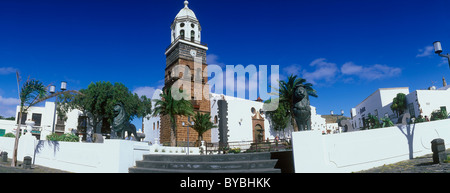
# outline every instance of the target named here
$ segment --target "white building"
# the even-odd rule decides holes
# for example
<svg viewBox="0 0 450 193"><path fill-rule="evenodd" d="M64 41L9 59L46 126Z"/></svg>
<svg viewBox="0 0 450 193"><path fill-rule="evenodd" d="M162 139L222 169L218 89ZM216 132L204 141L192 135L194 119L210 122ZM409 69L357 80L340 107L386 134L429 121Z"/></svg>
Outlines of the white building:
<svg viewBox="0 0 450 193"><path fill-rule="evenodd" d="M72 132L72 130L76 130L78 125L78 120L79 116L82 116L82 112L78 110L73 110L67 113L67 120L65 121L58 119L57 113L55 114L55 102L45 102L45 105L42 107L37 106L31 107L22 116L21 125L21 129L26 129L25 121L30 120L35 122L35 127L34 125L32 134L42 140L45 140L47 135L51 134L53 129L57 133L63 134ZM16 106L16 113L15 128L17 127L19 116L20 106ZM15 129L14 130L13 134L15 134Z"/></svg>
<svg viewBox="0 0 450 193"><path fill-rule="evenodd" d="M381 88L377 90L355 107L351 109L351 113L352 123L354 128L361 128L365 127L366 123L365 124L365 119L367 119L369 115L373 115L379 117L377 118L382 118L386 116L386 115L390 117L393 121L396 116L390 108L394 97L395 98L398 93L404 93L405 95L409 94L409 87L400 87L398 88Z"/></svg>
<svg viewBox="0 0 450 193"><path fill-rule="evenodd" d="M450 106L450 86L445 85L444 87L437 89L434 86L427 90L417 90L409 94L409 87L391 88L380 88L359 104L354 108L351 109L352 124L354 128L363 128L365 125L364 119L367 119L369 114L376 116L380 119L387 116L395 123L397 122L398 118L396 114L390 109L393 99L399 93L403 93L406 95L407 105L407 112L410 112L411 117L426 116L430 119L432 111L441 110L447 110Z"/></svg>
<svg viewBox="0 0 450 193"><path fill-rule="evenodd" d="M438 89L434 89L432 88L428 90L417 90L411 93L406 96L407 100L408 108L411 117L418 117L419 115L426 116L430 118L433 111L440 110L446 110L447 112L450 107L450 85L448 86L442 87Z"/></svg>

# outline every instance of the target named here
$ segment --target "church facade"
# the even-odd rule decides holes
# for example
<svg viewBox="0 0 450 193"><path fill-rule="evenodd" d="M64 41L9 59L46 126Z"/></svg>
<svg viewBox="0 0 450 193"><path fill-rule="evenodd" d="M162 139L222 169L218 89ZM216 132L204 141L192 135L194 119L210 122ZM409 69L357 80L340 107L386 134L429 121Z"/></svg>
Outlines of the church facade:
<svg viewBox="0 0 450 193"><path fill-rule="evenodd" d="M262 110L263 106L263 102L260 98L252 100L238 98L221 94L209 93L208 77L204 76L207 72L208 66L206 59L208 48L207 44L201 42L201 25L195 14L189 7L189 2L185 1L184 6L176 16L170 27L171 29L171 43L165 52L166 57L165 80L165 88L172 87L178 81L189 83L190 88L190 99L195 112L206 113L210 114L212 118L211 122L220 127L211 129L203 135L205 141L211 143L219 143L220 137L226 137L228 142L256 142L259 140L275 139L277 136L281 138L287 137L289 138L293 128L287 128L285 132L281 132L275 131L271 128L270 121L264 114ZM143 141L148 141L152 143L169 144L170 140L171 124L170 120L168 116L153 117L149 115L143 119L143 131L146 137ZM182 123L188 123L188 117L182 116L177 116L177 144L182 146L188 141L193 144L198 138L198 134L194 130L184 126ZM312 108L312 129L317 129L324 130L326 127L325 119L316 114L314 106ZM160 99L161 90L157 90L151 99ZM181 70L176 67L183 66ZM183 86L183 90L189 89ZM222 108L218 105L222 103ZM224 133L225 136L220 135Z"/></svg>

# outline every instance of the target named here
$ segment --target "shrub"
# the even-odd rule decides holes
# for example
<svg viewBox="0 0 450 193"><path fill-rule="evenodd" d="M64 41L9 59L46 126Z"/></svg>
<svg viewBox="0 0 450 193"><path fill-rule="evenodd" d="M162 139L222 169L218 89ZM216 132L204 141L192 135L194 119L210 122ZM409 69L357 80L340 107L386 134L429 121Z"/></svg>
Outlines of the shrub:
<svg viewBox="0 0 450 193"><path fill-rule="evenodd" d="M381 118L382 123L382 127L390 127L394 126L393 122L387 117L383 118Z"/></svg>
<svg viewBox="0 0 450 193"><path fill-rule="evenodd" d="M64 134L59 136L58 134L54 133L53 134L47 135L47 140L52 141L58 141L73 142L77 142L79 141L79 137L73 134Z"/></svg>
<svg viewBox="0 0 450 193"><path fill-rule="evenodd" d="M425 122L425 118L421 115L420 115L415 119L414 123L418 123Z"/></svg>
<svg viewBox="0 0 450 193"><path fill-rule="evenodd" d="M2 137L6 137L15 138L15 135L12 133L7 133Z"/></svg>
<svg viewBox="0 0 450 193"><path fill-rule="evenodd" d="M430 121L438 120L447 119L448 117L447 112L444 110L440 111L442 110L436 110L432 112L431 116Z"/></svg>
<svg viewBox="0 0 450 193"><path fill-rule="evenodd" d="M239 148L233 148L229 150L228 153L240 153L241 151L241 149Z"/></svg>

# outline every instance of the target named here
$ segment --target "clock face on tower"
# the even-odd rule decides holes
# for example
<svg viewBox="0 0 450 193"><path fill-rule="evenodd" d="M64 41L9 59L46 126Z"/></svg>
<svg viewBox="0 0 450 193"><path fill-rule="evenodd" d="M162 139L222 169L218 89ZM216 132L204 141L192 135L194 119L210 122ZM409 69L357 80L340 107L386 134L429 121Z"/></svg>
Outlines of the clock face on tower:
<svg viewBox="0 0 450 193"><path fill-rule="evenodd" d="M196 52L197 54L196 50L192 50L190 51L191 57L192 55L195 59L196 55Z"/></svg>

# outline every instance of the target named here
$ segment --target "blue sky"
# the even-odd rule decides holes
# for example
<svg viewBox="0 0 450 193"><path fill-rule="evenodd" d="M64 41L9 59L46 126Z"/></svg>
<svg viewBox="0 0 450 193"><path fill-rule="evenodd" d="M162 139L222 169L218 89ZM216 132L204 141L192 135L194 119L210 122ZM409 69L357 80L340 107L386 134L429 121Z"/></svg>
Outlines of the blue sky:
<svg viewBox="0 0 450 193"><path fill-rule="evenodd" d="M202 41L209 44L208 63L224 65L279 65L281 79L293 73L313 83L319 97L312 99L311 104L317 108L319 114L329 114L331 109L338 113L342 108L348 116L349 110L379 88L398 87L410 87L410 92L434 85L438 87L442 85L442 77L450 78L450 70L447 62L436 55L430 47L434 41L441 40L444 51L450 52L450 0L412 0L408 1L366 0L316 0L312 1L294 0L273 1L265 0L228 1L206 0L190 0L189 6L196 14L202 26ZM49 84L67 80L69 89L84 89L92 82L101 81L122 82L131 90L140 94L151 94L153 90L162 86L165 66L164 50L170 43L170 24L183 5L183 0L166 0L162 1L146 0L64 0L19 1L13 0L0 0L0 115L13 116L18 100L15 70L19 70L24 79L29 76Z"/></svg>

